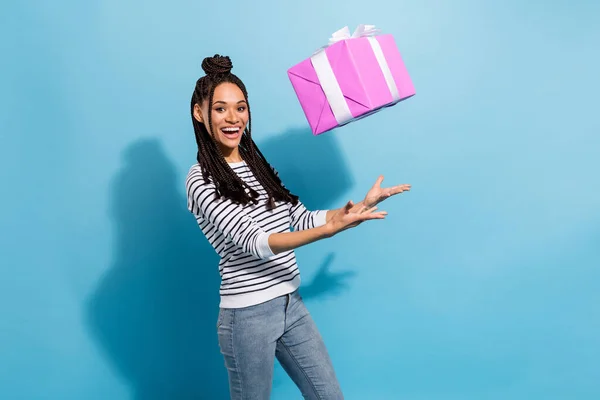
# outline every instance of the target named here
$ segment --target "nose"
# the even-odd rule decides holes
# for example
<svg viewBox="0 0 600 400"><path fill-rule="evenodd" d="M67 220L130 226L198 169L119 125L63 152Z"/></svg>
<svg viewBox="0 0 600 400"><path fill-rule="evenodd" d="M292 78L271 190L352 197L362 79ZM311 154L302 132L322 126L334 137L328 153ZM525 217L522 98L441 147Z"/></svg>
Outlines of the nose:
<svg viewBox="0 0 600 400"><path fill-rule="evenodd" d="M237 115L234 110L230 109L225 118L226 122L230 124L235 124L239 122L238 116Z"/></svg>

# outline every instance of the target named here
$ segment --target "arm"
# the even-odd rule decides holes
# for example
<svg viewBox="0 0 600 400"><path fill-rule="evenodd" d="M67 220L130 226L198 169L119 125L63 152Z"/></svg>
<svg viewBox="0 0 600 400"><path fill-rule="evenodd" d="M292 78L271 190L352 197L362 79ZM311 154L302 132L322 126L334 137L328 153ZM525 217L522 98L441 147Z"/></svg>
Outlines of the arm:
<svg viewBox="0 0 600 400"><path fill-rule="evenodd" d="M214 185L204 183L200 170L189 175L186 184L186 189L188 200L188 208L192 213L200 215L212 224L218 230L239 247L258 258L265 259L274 255L269 246L268 239L270 233L265 231L249 216L245 212L242 206L227 199L216 199Z"/></svg>
<svg viewBox="0 0 600 400"><path fill-rule="evenodd" d="M272 234L269 238L269 245L275 254L293 249L326 238L330 237L346 229L352 228L369 219L383 219L387 213L383 212L374 212L378 203L391 196L410 190L411 185L399 185L389 188L381 188L381 184L384 176L380 176L375 184L366 195L364 200L356 204L349 202L342 208L325 211L325 224L307 229L293 232Z"/></svg>
<svg viewBox="0 0 600 400"><path fill-rule="evenodd" d="M356 207L351 201L344 207L337 210L326 223L316 227L292 232L276 233L266 232L249 216L245 212L242 206L227 199L215 199L215 187L211 184L205 184L200 172L191 173L187 180L186 187L188 202L188 208L191 212L202 216L234 243L246 252L262 259L266 259L274 255L297 248L316 241L330 237L344 230L355 226L368 219L383 219L386 213L375 213L375 208L367 211L362 207L355 211Z"/></svg>
<svg viewBox="0 0 600 400"><path fill-rule="evenodd" d="M340 212L344 207L336 209L328 210L327 209L326 218L326 222L329 222L337 212ZM357 212L364 206L364 202L362 201L360 202L355 204L355 206L349 211L352 212Z"/></svg>
<svg viewBox="0 0 600 400"><path fill-rule="evenodd" d="M326 224L313 228L290 232L280 233L273 233L269 236L268 241L269 246L272 252L276 254L295 249L322 239L329 238L335 234L330 225Z"/></svg>
<svg viewBox="0 0 600 400"><path fill-rule="evenodd" d="M291 224L295 231L310 229L323 225L328 221L327 216L330 211L324 210L309 211L299 199L297 205L290 205L290 212Z"/></svg>
<svg viewBox="0 0 600 400"><path fill-rule="evenodd" d="M336 213L342 211L344 207L328 210L320 210L310 211L306 209L302 202L298 201L297 206L292 206L291 213L292 225L296 231L310 229L323 225L331 220ZM354 205L350 212L356 212L362 208L365 203L362 201Z"/></svg>
<svg viewBox="0 0 600 400"><path fill-rule="evenodd" d="M377 212L375 207L368 209L363 206L354 205L353 201L349 201L345 206L337 210L331 210L330 219L323 225L317 227L299 231L280 233L274 233L269 236L268 243L274 254L276 254L294 249L316 241L334 236L344 230L354 227L367 220L374 219L384 219L387 214L386 212Z"/></svg>

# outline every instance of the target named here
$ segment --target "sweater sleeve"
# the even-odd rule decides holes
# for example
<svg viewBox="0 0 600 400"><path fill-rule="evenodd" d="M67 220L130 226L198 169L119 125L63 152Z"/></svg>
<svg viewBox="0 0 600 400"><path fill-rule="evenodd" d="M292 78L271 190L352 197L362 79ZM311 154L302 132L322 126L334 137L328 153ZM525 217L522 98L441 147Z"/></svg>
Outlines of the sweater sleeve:
<svg viewBox="0 0 600 400"><path fill-rule="evenodd" d="M268 243L268 239L271 233L265 231L244 211L243 206L228 199L216 199L214 185L205 183L199 170L190 174L186 182L186 188L189 211L206 219L236 245L243 249L243 251L261 259L266 259L274 255Z"/></svg>
<svg viewBox="0 0 600 400"><path fill-rule="evenodd" d="M319 210L311 211L307 210L303 203L299 201L295 206L291 205L290 212L292 223L294 230L302 230L314 228L326 224L326 218L327 210Z"/></svg>
<svg viewBox="0 0 600 400"><path fill-rule="evenodd" d="M290 205L290 210L291 224L295 231L310 229L324 225L326 221L327 210L319 210L309 211L301 201L299 200L296 205ZM271 167L277 176L279 177L278 171L273 167Z"/></svg>

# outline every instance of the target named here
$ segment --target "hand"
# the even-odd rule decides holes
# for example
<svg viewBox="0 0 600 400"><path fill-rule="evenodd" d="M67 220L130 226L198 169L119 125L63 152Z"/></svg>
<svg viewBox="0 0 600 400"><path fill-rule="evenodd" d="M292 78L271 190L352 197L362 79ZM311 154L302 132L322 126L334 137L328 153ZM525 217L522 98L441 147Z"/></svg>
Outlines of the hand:
<svg viewBox="0 0 600 400"><path fill-rule="evenodd" d="M368 208L376 205L382 201L394 195L410 190L411 186L410 184L402 184L387 188L382 188L381 184L384 178L381 174L376 182L368 192L363 202L364 206Z"/></svg>
<svg viewBox="0 0 600 400"><path fill-rule="evenodd" d="M377 208L375 207L366 207L364 205L353 210L354 204L351 199L345 206L336 211L332 218L326 223L331 236L332 236L342 231L359 225L366 220L377 219L384 219L388 212L382 211L376 212Z"/></svg>

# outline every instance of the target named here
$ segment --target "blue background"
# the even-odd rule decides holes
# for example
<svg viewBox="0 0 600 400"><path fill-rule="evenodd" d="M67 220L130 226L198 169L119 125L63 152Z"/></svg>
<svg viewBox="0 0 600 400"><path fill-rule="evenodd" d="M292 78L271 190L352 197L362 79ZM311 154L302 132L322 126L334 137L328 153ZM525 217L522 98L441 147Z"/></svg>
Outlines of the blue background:
<svg viewBox="0 0 600 400"><path fill-rule="evenodd" d="M412 183L413 190L383 204L390 217L297 250L308 305L325 339L347 399L600 399L600 123L598 118L600 5L592 1L423 1L331 2L231 1L106 1L12 2L0 12L2 66L0 80L0 152L2 192L0 257L0 399L226 399L226 378L215 335L218 292L217 259L185 207L184 177L196 154L188 103L204 56L227 54L249 89L255 139L287 183L312 208L340 207L347 199L360 200L379 174L385 174L385 184ZM335 29L371 23L394 35L418 92L415 98L319 137L312 137L285 71L324 44ZM273 399L299 399L298 390L278 366L274 380Z"/></svg>

